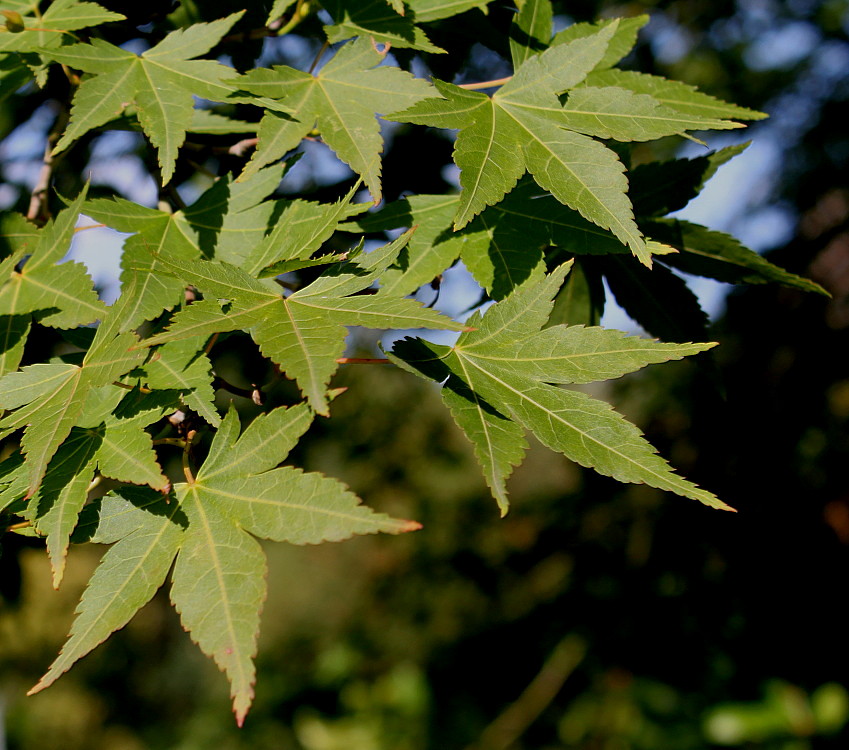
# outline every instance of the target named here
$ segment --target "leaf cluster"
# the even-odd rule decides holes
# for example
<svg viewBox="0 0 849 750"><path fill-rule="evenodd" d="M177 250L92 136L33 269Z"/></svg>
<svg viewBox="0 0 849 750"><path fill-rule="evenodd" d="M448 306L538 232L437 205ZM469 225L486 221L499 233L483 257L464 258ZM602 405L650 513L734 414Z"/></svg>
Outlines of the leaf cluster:
<svg viewBox="0 0 849 750"><path fill-rule="evenodd" d="M392 363L438 383L449 413L469 439L502 515L508 508L507 478L524 457L526 430L551 449L619 481L643 483L726 510L726 503L675 473L634 426L602 401L574 388L708 350L705 316L676 270L733 283L775 283L821 293L817 285L774 266L729 236L673 217L742 146L629 168L631 143L739 127L762 114L718 100L681 83L616 67L635 44L644 17L571 25L555 35L550 0L524 0L508 28L497 29L514 74L505 78L467 83L431 75L453 51L434 42L446 21L483 19L487 0L276 0L260 28L251 28L256 12L198 21L176 12L119 40L124 17L93 2L18 0L7 3L0 35L0 98L27 97L29 88L62 82L66 95L50 139L43 174L105 130L140 130L155 157L160 200L154 208L120 196L89 197L86 188L44 222L46 183L36 190L30 215L3 213L0 265L0 510L5 528L44 538L58 587L71 542L111 544L84 593L67 645L33 691L42 690L125 623L170 579L171 600L190 636L227 675L240 724L252 701L259 615L265 594L265 557L257 539L312 545L367 533L412 531L419 524L372 511L338 480L282 464L316 416L330 417L337 369L361 359L345 356L349 328L454 331L452 346L407 335L386 354ZM454 135L459 192L412 195L384 204L382 152L392 122L435 128ZM104 305L83 265L66 259L80 214L129 235L121 257L121 296ZM279 185L305 140L318 140L355 173L358 182L329 202L280 197ZM293 34L319 41L313 65L231 66L224 52L234 42ZM482 290L471 318L458 321L425 306L414 296L462 259ZM227 382L213 353L235 340L249 341L271 375L247 388ZM624 309L664 343L600 328L605 282ZM187 169L202 180L195 147L214 160L204 188L187 204L175 185ZM26 343L45 329L62 344L40 353ZM296 385L288 404L273 401L286 378Z"/></svg>

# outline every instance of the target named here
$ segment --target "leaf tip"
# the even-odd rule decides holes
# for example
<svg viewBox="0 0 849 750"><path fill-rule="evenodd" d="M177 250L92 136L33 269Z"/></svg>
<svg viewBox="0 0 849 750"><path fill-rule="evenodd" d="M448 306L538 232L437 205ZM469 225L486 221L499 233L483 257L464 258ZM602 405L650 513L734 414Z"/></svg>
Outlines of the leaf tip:
<svg viewBox="0 0 849 750"><path fill-rule="evenodd" d="M406 520L401 522L399 529L398 528L399 533L405 533L413 531L417 531L422 529L423 525L419 522L411 520Z"/></svg>

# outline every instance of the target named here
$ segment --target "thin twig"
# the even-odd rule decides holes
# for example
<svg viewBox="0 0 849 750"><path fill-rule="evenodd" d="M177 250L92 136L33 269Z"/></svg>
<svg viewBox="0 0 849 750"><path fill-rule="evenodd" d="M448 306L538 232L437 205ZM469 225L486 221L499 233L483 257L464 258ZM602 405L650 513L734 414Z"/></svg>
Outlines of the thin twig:
<svg viewBox="0 0 849 750"><path fill-rule="evenodd" d="M88 225L81 227L77 227L74 229L74 233L96 228L104 228L108 225L101 223L97 224Z"/></svg>
<svg viewBox="0 0 849 750"><path fill-rule="evenodd" d="M315 68L322 57L329 47L329 43L326 39L322 46L316 55L313 61L308 70L308 73L311 74Z"/></svg>
<svg viewBox="0 0 849 750"><path fill-rule="evenodd" d="M222 147L221 150L226 153L239 157L243 157L249 149L255 147L258 143L258 137L253 137L241 140L229 147ZM213 152L219 151L217 148L213 148Z"/></svg>
<svg viewBox="0 0 849 750"><path fill-rule="evenodd" d="M563 639L550 655L539 672L514 703L510 704L483 732L478 741L470 746L466 750L508 750L552 702L566 681L583 659L586 647L582 639L571 635Z"/></svg>
<svg viewBox="0 0 849 750"><path fill-rule="evenodd" d="M153 440L152 443L154 446L163 445L169 445L185 449L186 445L186 441L181 438L162 438Z"/></svg>
<svg viewBox="0 0 849 750"><path fill-rule="evenodd" d="M216 376L213 382L213 388L222 388L234 394L250 399L257 405L262 405L262 391L254 384L252 389L245 389L228 382L220 376Z"/></svg>
<svg viewBox="0 0 849 750"><path fill-rule="evenodd" d="M190 460L190 453L192 441L197 434L195 430L191 430L187 433L184 446L183 447L182 462L183 472L188 484L190 485L194 484L194 477L191 469Z"/></svg>
<svg viewBox="0 0 849 750"><path fill-rule="evenodd" d="M457 87L467 90L477 90L491 88L501 86L509 82L512 78L512 76L508 76L503 78L487 81L475 83L461 84Z"/></svg>
<svg viewBox="0 0 849 750"><path fill-rule="evenodd" d="M31 522L27 521L18 523L7 526L6 531L15 531L20 530L31 527Z"/></svg>

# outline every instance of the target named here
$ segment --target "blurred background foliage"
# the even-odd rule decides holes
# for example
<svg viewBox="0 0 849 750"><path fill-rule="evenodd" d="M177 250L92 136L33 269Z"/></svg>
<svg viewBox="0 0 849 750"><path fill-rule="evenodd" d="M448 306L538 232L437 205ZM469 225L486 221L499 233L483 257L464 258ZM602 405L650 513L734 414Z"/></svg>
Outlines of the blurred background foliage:
<svg viewBox="0 0 849 750"><path fill-rule="evenodd" d="M429 386L393 368L348 367L336 381L350 390L334 403L334 419L317 422L292 460L345 480L374 508L423 522L424 530L400 538L372 537L316 547L269 546L270 596L263 615L257 700L244 729L237 731L229 711L225 682L187 640L161 592L130 624L43 694L23 698L58 650L99 551L75 548L62 591L52 592L45 554L37 542L6 534L0 560L0 747L22 750L264 748L287 750L681 750L728 747L773 750L845 749L849 740L849 614L843 602L849 565L849 136L849 2L842 0L644 0L629 2L577 0L555 4L561 22L649 12L653 19L627 65L679 79L773 117L746 132L772 158L731 212L735 230L791 271L812 276L833 294L831 301L774 286L735 289L714 326L716 371L689 362L671 363L615 383L605 392L681 470L741 511L723 515L642 486L620 486L535 445L511 482L513 509L500 521L467 445ZM504 74L499 36L513 13L508 2L495 1L487 18L476 11L434 27L433 40L462 55L432 63L442 78L489 79ZM398 127L386 155L386 195L449 190L450 141L418 129ZM94 137L64 160L56 185L65 194L75 194L82 174L129 193L149 167L137 136ZM58 78L45 89L14 96L0 111L3 138L19 125L40 132L49 127ZM25 208L29 175L44 146L0 148L3 206ZM233 336L218 343L212 355L236 385L263 382L248 340ZM232 51L234 65L311 60L312 41L293 38ZM348 184L345 170L330 171L308 153L292 191L318 198L335 197ZM172 9L170 2L103 2L141 25ZM640 145L636 158L669 157L679 143ZM182 4L189 18L224 14L222 4ZM291 403L296 395L285 384L269 395L270 403ZM373 340L355 336L352 346L372 351ZM181 189L190 196L195 177L187 171ZM33 346L54 346L48 331Z"/></svg>

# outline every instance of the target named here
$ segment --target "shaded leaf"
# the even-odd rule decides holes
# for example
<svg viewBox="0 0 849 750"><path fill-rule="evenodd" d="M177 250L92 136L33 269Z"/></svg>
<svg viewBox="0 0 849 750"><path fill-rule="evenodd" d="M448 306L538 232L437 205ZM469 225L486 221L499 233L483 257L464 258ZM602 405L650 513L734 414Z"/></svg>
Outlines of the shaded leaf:
<svg viewBox="0 0 849 750"><path fill-rule="evenodd" d="M323 6L333 18L335 24L324 27L329 43L336 43L358 36L372 37L377 43L388 43L395 47L410 48L433 53L445 53L443 49L431 43L426 34L404 15L400 15L397 0L370 0L324 0Z"/></svg>
<svg viewBox="0 0 849 750"><path fill-rule="evenodd" d="M760 255L744 246L733 236L682 220L667 219L645 222L643 226L653 237L678 249L678 253L664 257L664 263L684 272L736 284L760 284L773 282L805 291L822 294L828 297L828 292L815 282L787 271L768 261Z"/></svg>

